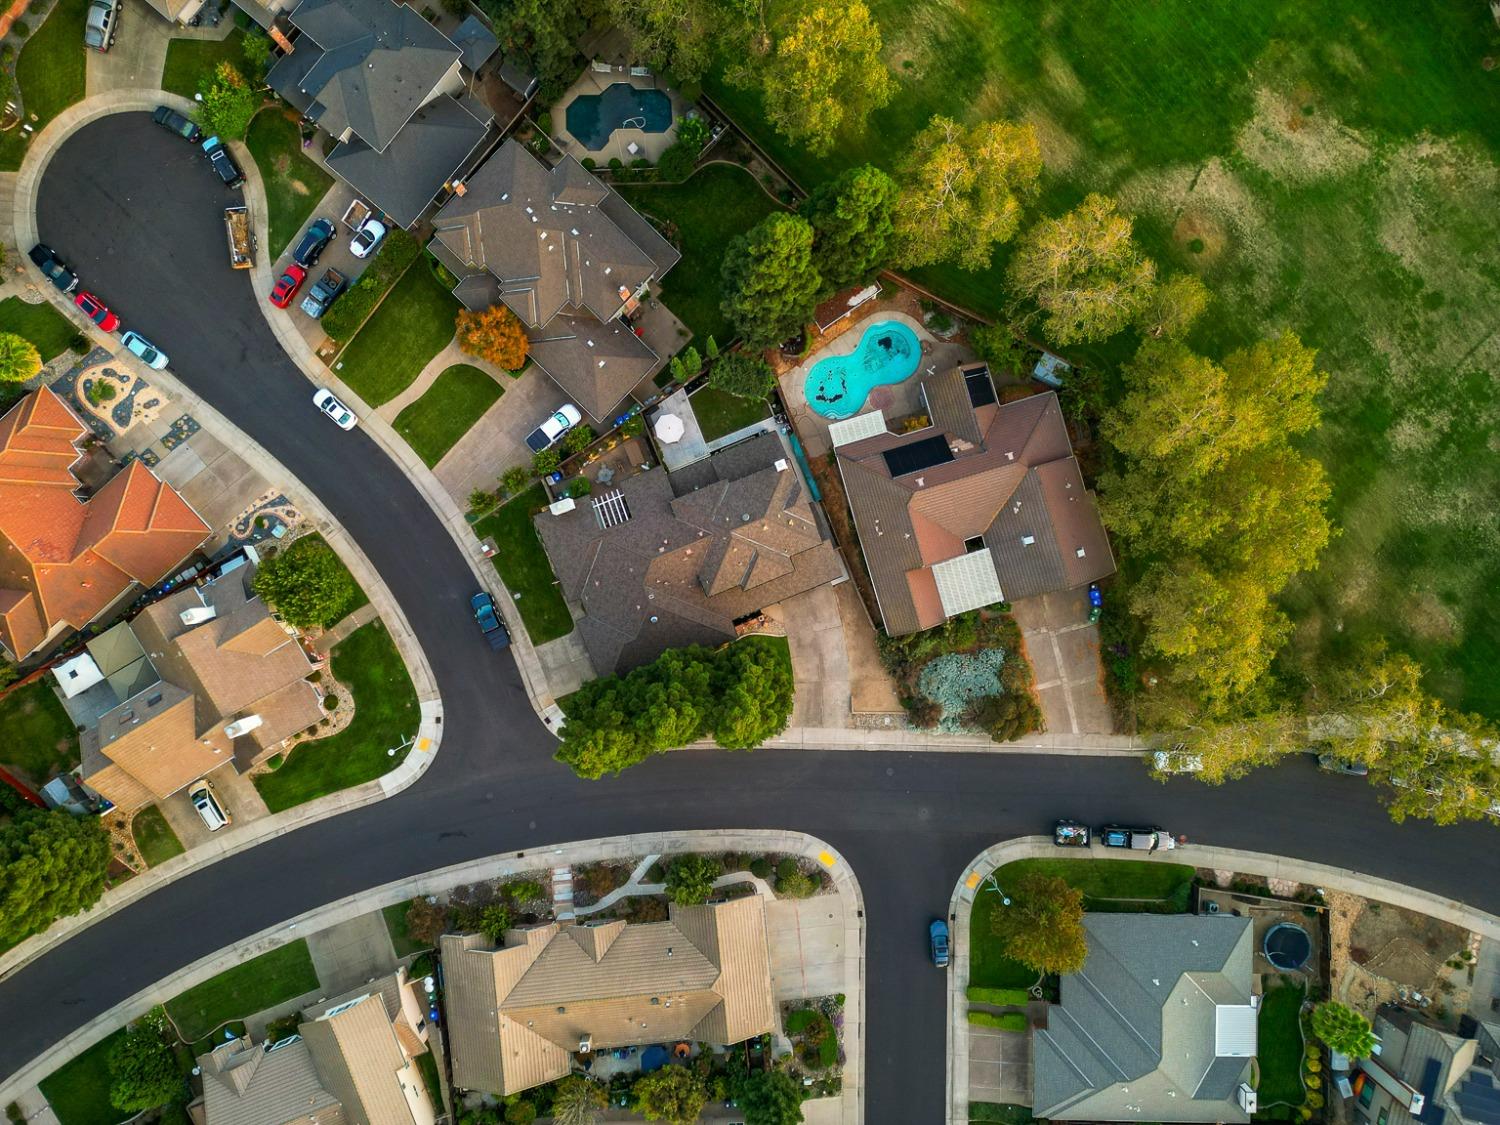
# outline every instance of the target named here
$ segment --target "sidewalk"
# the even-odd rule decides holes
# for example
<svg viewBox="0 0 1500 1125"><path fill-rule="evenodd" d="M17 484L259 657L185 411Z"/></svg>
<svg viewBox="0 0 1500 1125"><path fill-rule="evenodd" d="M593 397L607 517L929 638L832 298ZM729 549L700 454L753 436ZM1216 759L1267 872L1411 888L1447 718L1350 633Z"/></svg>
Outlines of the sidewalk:
<svg viewBox="0 0 1500 1125"><path fill-rule="evenodd" d="M1261 853L1189 844L1168 851L1151 853L1108 849L1093 844L1086 855L1070 855L1066 858L1086 858L1101 861L1130 860L1185 864L1341 890L1441 919L1480 933L1489 942L1500 938L1500 917L1479 911L1455 900L1351 870ZM1013 839L988 848L974 859L954 889L949 909L953 957L948 979L948 1125L967 1125L969 1118L969 1071L970 1067L968 1007L970 911L984 876L996 868L1023 858L1059 858L1051 837L1034 836Z"/></svg>
<svg viewBox="0 0 1500 1125"><path fill-rule="evenodd" d="M654 833L578 842L536 851L506 853L403 879L344 898L252 936L184 968L89 1022L0 1084L0 1105L24 1096L33 1105L35 1086L58 1066L156 1005L234 965L296 939L417 896L435 894L459 885L534 870L540 865L564 866L644 855L698 851L763 851L796 854L817 863L832 876L836 893L844 899L845 1063L838 1118L844 1125L857 1125L864 1120L864 1021L866 933L862 892L850 867L834 849L813 837L796 832L715 830L698 832Z"/></svg>

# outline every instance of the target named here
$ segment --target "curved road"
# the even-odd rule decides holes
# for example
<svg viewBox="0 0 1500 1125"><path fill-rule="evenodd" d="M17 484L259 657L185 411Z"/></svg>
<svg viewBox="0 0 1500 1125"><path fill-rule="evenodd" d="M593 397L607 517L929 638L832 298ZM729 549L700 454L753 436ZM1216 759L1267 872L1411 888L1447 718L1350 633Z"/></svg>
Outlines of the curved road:
<svg viewBox="0 0 1500 1125"><path fill-rule="evenodd" d="M345 525L389 584L431 661L445 706L443 749L419 783L388 801L309 826L213 864L78 934L0 984L0 1073L9 1074L94 1015L203 955L319 904L403 876L498 852L626 832L720 827L804 829L840 848L862 883L868 915L866 1064L868 1121L904 1125L942 1119L945 1093L945 977L926 962L925 924L943 912L965 864L996 839L1047 831L1056 816L1163 823L1206 843L1300 857L1357 868L1500 911L1500 859L1491 828L1391 825L1368 787L1297 762L1218 790L1181 780L1160 787L1135 760L998 755L803 752L679 753L659 758L610 781L582 783L550 758L556 743L535 718L511 661L490 652L473 630L465 602L474 580L460 553L413 487L363 431L344 434L314 412L305 376L282 354L243 275L226 268L220 209L230 200L193 148L133 114L103 119L76 133L55 156L40 187L39 232L124 319L171 355L175 372L301 478Z"/></svg>

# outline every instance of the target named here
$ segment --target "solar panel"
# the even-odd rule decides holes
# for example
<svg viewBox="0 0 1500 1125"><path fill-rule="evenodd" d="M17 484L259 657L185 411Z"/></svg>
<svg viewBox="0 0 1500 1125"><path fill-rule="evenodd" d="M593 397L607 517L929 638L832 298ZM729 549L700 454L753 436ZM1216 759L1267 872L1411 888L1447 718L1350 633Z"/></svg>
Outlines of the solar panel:
<svg viewBox="0 0 1500 1125"><path fill-rule="evenodd" d="M964 376L970 402L973 408L996 403L997 399L987 364L965 370Z"/></svg>
<svg viewBox="0 0 1500 1125"><path fill-rule="evenodd" d="M954 457L945 437L940 435L926 438L886 451L882 455L892 477L899 477L953 461Z"/></svg>
<svg viewBox="0 0 1500 1125"><path fill-rule="evenodd" d="M632 519L624 494L619 490L615 490L593 500L593 509L600 528L606 530L619 526Z"/></svg>

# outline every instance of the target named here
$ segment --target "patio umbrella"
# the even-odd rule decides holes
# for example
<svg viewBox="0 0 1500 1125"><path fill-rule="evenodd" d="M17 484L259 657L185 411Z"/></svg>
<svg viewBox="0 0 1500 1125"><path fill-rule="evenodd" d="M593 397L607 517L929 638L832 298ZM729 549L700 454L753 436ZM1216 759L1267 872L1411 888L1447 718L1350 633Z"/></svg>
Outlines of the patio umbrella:
<svg viewBox="0 0 1500 1125"><path fill-rule="evenodd" d="M674 443L682 439L685 433L685 426L681 418L674 414L667 413L659 415L654 424L654 431L657 438L664 443Z"/></svg>

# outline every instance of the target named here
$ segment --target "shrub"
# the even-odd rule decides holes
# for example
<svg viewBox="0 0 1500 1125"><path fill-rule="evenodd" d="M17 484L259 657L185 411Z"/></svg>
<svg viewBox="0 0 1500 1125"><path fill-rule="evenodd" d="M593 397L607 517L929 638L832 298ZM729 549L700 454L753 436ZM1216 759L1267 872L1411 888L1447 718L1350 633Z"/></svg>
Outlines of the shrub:
<svg viewBox="0 0 1500 1125"><path fill-rule="evenodd" d="M491 492L481 489L475 489L468 495L468 507L471 512L477 514L487 511L495 502L495 496Z"/></svg>
<svg viewBox="0 0 1500 1125"><path fill-rule="evenodd" d="M608 161L608 166L612 173L618 175L624 167L623 162L618 157L613 157Z"/></svg>
<svg viewBox="0 0 1500 1125"><path fill-rule="evenodd" d="M800 869L796 857L787 856L782 858L776 865L776 874L778 879L786 878L794 872Z"/></svg>
<svg viewBox="0 0 1500 1125"><path fill-rule="evenodd" d="M571 498L579 498L589 495L592 491L592 482L586 476L579 476L570 481L565 494Z"/></svg>
<svg viewBox="0 0 1500 1125"><path fill-rule="evenodd" d="M580 162L585 169L592 172L597 168L597 162L591 157L585 156Z"/></svg>
<svg viewBox="0 0 1500 1125"><path fill-rule="evenodd" d="M253 73L260 74L266 69L271 59L272 45L269 36L258 30L245 34L242 38L242 51L247 65Z"/></svg>
<svg viewBox="0 0 1500 1125"><path fill-rule="evenodd" d="M565 435L561 443L564 452L568 454L574 454L584 451L595 439L596 435L594 430L586 423L582 423L569 430Z"/></svg>
<svg viewBox="0 0 1500 1125"><path fill-rule="evenodd" d="M501 488L509 495L515 495L522 491L529 485L533 474L524 466L516 465L507 469L500 477Z"/></svg>
<svg viewBox="0 0 1500 1125"><path fill-rule="evenodd" d="M750 872L758 878L763 879L770 879L774 868L768 858L762 857L758 857L751 861L749 867Z"/></svg>
<svg viewBox="0 0 1500 1125"><path fill-rule="evenodd" d="M512 902L516 904L531 903L545 900L548 894L541 884L533 880L519 879L506 883L502 889L503 894Z"/></svg>
<svg viewBox="0 0 1500 1125"><path fill-rule="evenodd" d="M260 105L259 97L232 63L222 60L211 75L205 75L199 82L198 114L205 130L225 139L243 140L250 122Z"/></svg>
<svg viewBox="0 0 1500 1125"><path fill-rule="evenodd" d="M1003 325L974 327L969 333L970 344L979 357L998 370L1018 374L1029 374L1027 362L1031 349L1007 327Z"/></svg>
<svg viewBox="0 0 1500 1125"><path fill-rule="evenodd" d="M498 945L502 942L504 933L512 924L510 912L502 903L489 903L479 913L477 928L492 942Z"/></svg>
<svg viewBox="0 0 1500 1125"><path fill-rule="evenodd" d="M385 294L422 251L422 245L404 229L394 228L389 231L375 255L358 280L329 310L320 323L322 328L333 340L344 341L353 336Z"/></svg>
<svg viewBox="0 0 1500 1125"><path fill-rule="evenodd" d="M17 20L12 25L11 31L19 38L24 38L29 35L29 26L24 20Z"/></svg>
<svg viewBox="0 0 1500 1125"><path fill-rule="evenodd" d="M338 696L332 692L324 696L322 702L324 709L331 712L337 708L339 701Z"/></svg>
<svg viewBox="0 0 1500 1125"><path fill-rule="evenodd" d="M709 126L703 118L696 116L689 116L679 119L677 126L675 147L681 146L689 150L695 158L708 142L710 134Z"/></svg>
<svg viewBox="0 0 1500 1125"><path fill-rule="evenodd" d="M654 862L648 869L645 875L645 882L649 884L661 884L665 882L666 876L666 870L660 862Z"/></svg>
<svg viewBox="0 0 1500 1125"><path fill-rule="evenodd" d="M430 903L424 898L417 898L409 905L405 919L408 936L416 941L432 945L448 928L450 917L449 907L440 903Z"/></svg>
<svg viewBox="0 0 1500 1125"><path fill-rule="evenodd" d="M659 178L664 181L679 182L687 179L693 173L698 151L679 141L667 149L660 158L657 165Z"/></svg>
<svg viewBox="0 0 1500 1125"><path fill-rule="evenodd" d="M0 382L12 383L23 382L35 376L41 369L41 356L35 344L15 333L0 333Z"/></svg>
<svg viewBox="0 0 1500 1125"><path fill-rule="evenodd" d="M993 1004L998 1006L1015 1005L1024 1005L1030 1001L1029 991L1025 989L1005 988L987 988L975 986L969 986L966 991L967 999L972 1002Z"/></svg>
<svg viewBox="0 0 1500 1125"><path fill-rule="evenodd" d="M673 860L668 868L666 884L668 894L674 903L681 905L697 905L706 902L712 892L714 882L723 872L722 864L714 857L696 853L692 853Z"/></svg>
<svg viewBox="0 0 1500 1125"><path fill-rule="evenodd" d="M752 399L763 399L769 395L776 382L772 369L760 356L738 351L721 355L714 363L709 376L709 384L729 394Z"/></svg>
<svg viewBox="0 0 1500 1125"><path fill-rule="evenodd" d="M91 404L98 405L113 400L117 392L114 384L111 380L97 379L88 383L84 395Z"/></svg>
<svg viewBox="0 0 1500 1125"><path fill-rule="evenodd" d="M797 867L787 875L777 875L776 890L779 895L791 898L804 898L811 897L818 888L818 883L808 874Z"/></svg>
<svg viewBox="0 0 1500 1125"><path fill-rule="evenodd" d="M1021 1013L1006 1013L998 1015L986 1012L971 1010L968 1014L968 1022L973 1025L992 1028L1009 1032L1026 1032L1028 1025L1027 1016Z"/></svg>
<svg viewBox="0 0 1500 1125"><path fill-rule="evenodd" d="M1042 718L1039 706L1029 691L1012 691L1001 695L983 697L972 702L964 716L967 723L984 731L997 743L1012 741L1041 728Z"/></svg>
<svg viewBox="0 0 1500 1125"><path fill-rule="evenodd" d="M561 461L561 453L556 447L545 449L533 455L532 469L536 476L545 476L556 470Z"/></svg>

